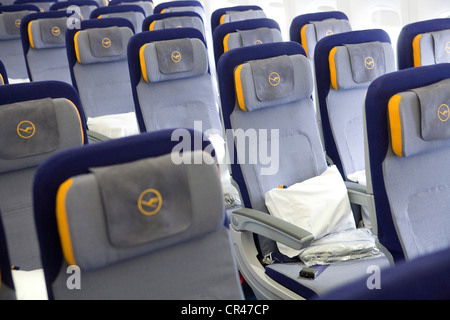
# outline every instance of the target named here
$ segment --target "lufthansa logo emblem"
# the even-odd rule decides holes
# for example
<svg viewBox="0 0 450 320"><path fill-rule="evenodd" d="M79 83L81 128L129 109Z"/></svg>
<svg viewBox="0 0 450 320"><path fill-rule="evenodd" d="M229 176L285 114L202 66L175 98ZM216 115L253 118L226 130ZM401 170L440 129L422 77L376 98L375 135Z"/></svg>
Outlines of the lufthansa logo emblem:
<svg viewBox="0 0 450 320"><path fill-rule="evenodd" d="M108 38L103 38L102 41L102 46L105 48L109 48L111 45L111 40Z"/></svg>
<svg viewBox="0 0 450 320"><path fill-rule="evenodd" d="M335 33L331 30L329 30L326 32L326 36L329 36L334 34Z"/></svg>
<svg viewBox="0 0 450 320"><path fill-rule="evenodd" d="M373 58L371 57L367 57L364 62L365 66L368 70L372 70L375 66L375 62Z"/></svg>
<svg viewBox="0 0 450 320"><path fill-rule="evenodd" d="M29 121L25 120L25 121L20 122L18 126L17 127L17 132L20 137L24 139L28 139L34 136L35 132L35 127L33 123Z"/></svg>
<svg viewBox="0 0 450 320"><path fill-rule="evenodd" d="M53 36L58 36L60 35L60 31L59 27L56 27L56 26L52 28L51 31Z"/></svg>
<svg viewBox="0 0 450 320"><path fill-rule="evenodd" d="M138 208L140 212L144 215L149 216L151 216L155 214L160 211L162 204L162 199L161 195L157 190L153 189L148 189L144 191L143 191L139 197L138 202Z"/></svg>
<svg viewBox="0 0 450 320"><path fill-rule="evenodd" d="M446 52L450 54L450 41L446 43L446 47L445 48Z"/></svg>
<svg viewBox="0 0 450 320"><path fill-rule="evenodd" d="M269 79L268 79L270 84L275 87L279 85L280 83L280 79L281 81L279 74L275 72L274 72L269 75Z"/></svg>
<svg viewBox="0 0 450 320"><path fill-rule="evenodd" d="M21 20L22 19L16 19L15 22L15 26L18 28L20 28Z"/></svg>
<svg viewBox="0 0 450 320"><path fill-rule="evenodd" d="M173 62L178 63L181 61L182 57L180 53L181 52L175 51L171 54L171 58Z"/></svg>
<svg viewBox="0 0 450 320"><path fill-rule="evenodd" d="M448 105L444 104L443 104L439 107L438 112L438 116L441 121L444 122L448 121L450 117L450 109Z"/></svg>
<svg viewBox="0 0 450 320"><path fill-rule="evenodd" d="M259 45L264 43L260 40L256 40L254 43L254 45Z"/></svg>

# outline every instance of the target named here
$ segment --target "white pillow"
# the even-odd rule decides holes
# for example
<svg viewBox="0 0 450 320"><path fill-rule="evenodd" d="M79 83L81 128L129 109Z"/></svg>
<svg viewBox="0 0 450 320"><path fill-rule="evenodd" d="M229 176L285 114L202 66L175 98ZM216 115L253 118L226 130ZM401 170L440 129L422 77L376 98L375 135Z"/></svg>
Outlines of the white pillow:
<svg viewBox="0 0 450 320"><path fill-rule="evenodd" d="M312 233L316 240L328 235L326 234L341 232L356 228L345 184L336 166L332 166L321 175L294 185L286 189L274 189L267 192L265 196L266 205L269 211L272 215L297 226ZM298 255L300 251L292 249L281 244L277 244L281 253L292 258Z"/></svg>

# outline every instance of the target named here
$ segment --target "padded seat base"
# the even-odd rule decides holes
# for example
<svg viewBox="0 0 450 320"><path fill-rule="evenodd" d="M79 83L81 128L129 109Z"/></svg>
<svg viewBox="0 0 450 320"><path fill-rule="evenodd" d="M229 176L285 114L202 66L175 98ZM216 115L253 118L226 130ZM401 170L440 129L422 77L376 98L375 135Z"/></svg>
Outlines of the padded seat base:
<svg viewBox="0 0 450 320"><path fill-rule="evenodd" d="M275 281L306 299L312 299L317 298L329 291L337 288L347 283L349 283L361 278L368 278L373 274L368 267L377 266L381 269L390 267L390 263L384 255L383 257L366 260L354 260L330 265L323 273L313 280L301 278L299 274L301 269L307 265L300 263L278 263L270 265L266 267L266 274Z"/></svg>

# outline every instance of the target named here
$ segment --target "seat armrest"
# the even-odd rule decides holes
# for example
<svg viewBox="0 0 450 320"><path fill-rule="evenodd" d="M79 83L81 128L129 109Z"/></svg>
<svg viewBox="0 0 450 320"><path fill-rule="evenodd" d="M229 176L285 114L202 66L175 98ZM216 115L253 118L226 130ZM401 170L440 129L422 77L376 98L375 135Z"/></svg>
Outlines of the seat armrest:
<svg viewBox="0 0 450 320"><path fill-rule="evenodd" d="M351 203L364 206L368 206L369 204L370 198L367 192L367 187L354 182L345 181L345 184L347 188L349 199Z"/></svg>
<svg viewBox="0 0 450 320"><path fill-rule="evenodd" d="M296 250L299 250L308 246L314 240L314 236L309 232L294 225L275 217L263 212L246 208L242 208L233 212L230 219L232 228L237 231L247 231L255 233L290 247Z"/></svg>
<svg viewBox="0 0 450 320"><path fill-rule="evenodd" d="M91 130L87 130L88 141L91 143L95 143L105 141L111 140L112 139L106 136L102 134Z"/></svg>

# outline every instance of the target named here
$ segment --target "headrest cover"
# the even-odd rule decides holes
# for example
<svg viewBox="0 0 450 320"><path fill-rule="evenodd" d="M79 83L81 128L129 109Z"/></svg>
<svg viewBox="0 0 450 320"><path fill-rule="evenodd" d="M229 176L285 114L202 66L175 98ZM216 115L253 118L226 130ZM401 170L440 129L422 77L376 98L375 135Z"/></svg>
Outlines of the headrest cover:
<svg viewBox="0 0 450 320"><path fill-rule="evenodd" d="M252 61L238 66L235 70L235 81L237 97L237 102L240 108L245 111L254 111L260 109L288 103L310 97L313 87L311 69L309 62L303 55L295 55L293 56L281 56L273 58Z"/></svg>
<svg viewBox="0 0 450 320"><path fill-rule="evenodd" d="M2 106L0 109L0 146L0 158L6 160L18 159L49 152L55 150L59 144L59 132L56 117L54 104L52 99L48 98L47 99L28 101Z"/></svg>
<svg viewBox="0 0 450 320"><path fill-rule="evenodd" d="M20 38L20 24L23 17L32 12L27 10L22 10L24 11L2 12L0 16L3 21L2 24L3 24L0 28L0 39L5 40L9 39Z"/></svg>
<svg viewBox="0 0 450 320"><path fill-rule="evenodd" d="M238 30L234 32L227 34L223 39L224 53L232 49L237 48L243 47L263 44L267 43L280 42L282 41L282 37L281 33L278 29L274 28L271 29L266 27L261 28L248 30Z"/></svg>
<svg viewBox="0 0 450 320"><path fill-rule="evenodd" d="M266 15L263 10L247 10L245 11L228 11L222 16L220 20L220 24L231 22L240 21L250 19L266 18Z"/></svg>
<svg viewBox="0 0 450 320"><path fill-rule="evenodd" d="M141 47L140 52L140 58L143 77L146 82L157 82L180 79L187 78L207 73L208 69L208 60L206 48L201 40L197 39L175 39L173 40L161 41L147 44Z"/></svg>
<svg viewBox="0 0 450 320"><path fill-rule="evenodd" d="M128 41L133 34L132 29L125 27L117 27L102 28L95 28L83 30L76 33L74 38L76 55L79 63L86 64L108 62L126 59L126 50Z"/></svg>
<svg viewBox="0 0 450 320"><path fill-rule="evenodd" d="M131 12L119 12L103 14L102 13L101 18L124 18L132 23L133 26L136 32L140 32L142 24L145 17L143 13L141 12L129 11Z"/></svg>
<svg viewBox="0 0 450 320"><path fill-rule="evenodd" d="M428 86L400 93L391 98L389 105L389 118L391 133L392 146L395 153L400 157L406 157L444 146L448 146L450 142L450 78Z"/></svg>
<svg viewBox="0 0 450 320"><path fill-rule="evenodd" d="M331 18L332 19L327 19L320 21L311 21L310 23L314 26L316 35L316 40L318 41L329 35L337 34L345 32L351 31L352 29L348 20Z"/></svg>
<svg viewBox="0 0 450 320"><path fill-rule="evenodd" d="M37 166L51 155L65 149L82 145L84 141L84 133L79 112L75 105L67 99L63 98L54 99L46 98L45 99L33 100L0 106L0 172L5 172Z"/></svg>
<svg viewBox="0 0 450 320"><path fill-rule="evenodd" d="M336 47L331 50L329 58L331 85L336 90L367 87L373 80L386 73L395 71L395 61L392 47L389 43L373 42L368 43L353 44Z"/></svg>
<svg viewBox="0 0 450 320"><path fill-rule="evenodd" d="M184 16L178 17L171 17L158 20L155 20L150 24L149 29L150 31L157 30L161 30L173 28L194 28L204 33L204 26L202 21L200 17Z"/></svg>
<svg viewBox="0 0 450 320"><path fill-rule="evenodd" d="M28 25L28 31L30 46L35 49L40 49L58 47L65 47L65 33L67 29L67 17L62 17L60 18L43 19L35 20L31 21Z"/></svg>
<svg viewBox="0 0 450 320"><path fill-rule="evenodd" d="M269 28L257 28L259 29L249 30L244 30L242 31L238 30L238 32L241 37L242 42L242 46L246 46L255 45L266 43L272 43L273 41L273 35Z"/></svg>
<svg viewBox="0 0 450 320"><path fill-rule="evenodd" d="M214 165L201 164L201 165L174 164L169 154L160 157L141 160L134 162L102 168L90 169L93 173L75 177L67 181L60 187L57 197L57 217L64 255L69 263L78 265L82 270L87 271L103 267L121 261L129 259L210 233L218 229L223 220L223 205L218 174ZM199 157L208 157L213 162L209 155L204 154ZM205 206L205 195L209 204ZM196 185L199 181L204 185Z"/></svg>
<svg viewBox="0 0 450 320"><path fill-rule="evenodd" d="M415 37L413 41L413 49L414 67L430 65L441 63L446 63L450 62L450 30L441 30L443 31L438 31L420 34Z"/></svg>

